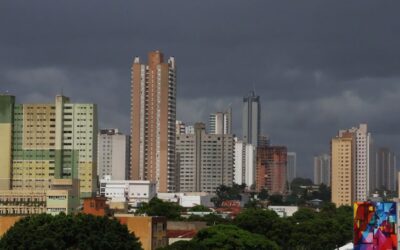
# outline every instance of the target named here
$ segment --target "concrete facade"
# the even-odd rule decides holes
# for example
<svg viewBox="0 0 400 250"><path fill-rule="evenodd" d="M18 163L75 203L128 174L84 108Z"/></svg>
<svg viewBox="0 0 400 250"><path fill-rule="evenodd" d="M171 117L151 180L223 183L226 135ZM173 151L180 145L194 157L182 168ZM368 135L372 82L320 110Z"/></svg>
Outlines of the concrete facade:
<svg viewBox="0 0 400 250"><path fill-rule="evenodd" d="M156 196L156 187L155 183L149 181L135 180L111 180L108 178L100 180L100 196L105 197L112 202L128 202L132 207L137 207L144 202L148 203L152 198Z"/></svg>
<svg viewBox="0 0 400 250"><path fill-rule="evenodd" d="M158 217L138 216L134 216L130 214L116 214L115 216L117 220L119 220L121 224L125 224L130 232L134 233L137 238L138 236L144 250L154 250L158 248L168 246L167 229L167 221L165 217Z"/></svg>
<svg viewBox="0 0 400 250"><path fill-rule="evenodd" d="M81 196L90 196L97 191L97 115L96 104L76 104L70 103L69 98L62 96L56 96L54 104L16 104L14 96L0 95L0 109L2 113L0 121L0 134L5 143L0 146L1 175L0 187L4 190L11 189L15 190L34 189L44 190L49 189L52 178L80 179Z"/></svg>
<svg viewBox="0 0 400 250"><path fill-rule="evenodd" d="M46 190L4 190L0 191L0 215L24 215L46 213L55 215L61 212L68 214L77 212L80 202L79 197L79 180L63 179L52 179L50 189Z"/></svg>
<svg viewBox="0 0 400 250"><path fill-rule="evenodd" d="M157 190L161 192L173 192L175 189L175 171L176 167L175 152L176 116L176 66L174 57L170 57L167 63L164 62L163 54L159 51L151 51L148 56L148 64L141 64L139 58L135 57L132 67L131 90L131 168L130 179L135 180L148 180L157 183Z"/></svg>
<svg viewBox="0 0 400 250"><path fill-rule="evenodd" d="M252 187L255 183L256 167L255 169L256 154L256 150L254 146L250 144L246 144L242 141L235 138L235 150L234 173L234 182L238 184L246 184L248 188Z"/></svg>
<svg viewBox="0 0 400 250"><path fill-rule="evenodd" d="M374 172L374 163L371 152L372 150L372 142L371 135L367 129L367 124L360 124L359 127L355 127L345 130L340 130L337 137L332 139L331 145L332 175L332 179L331 183L332 187L332 200L337 206L342 205L350 205L355 201L366 201L370 196L373 184Z"/></svg>
<svg viewBox="0 0 400 250"><path fill-rule="evenodd" d="M287 148L283 146L271 146L267 147L261 147L257 148L256 183L256 190L260 191L265 188L272 194L284 194L287 189L286 171L287 165Z"/></svg>
<svg viewBox="0 0 400 250"><path fill-rule="evenodd" d="M100 129L98 136L98 167L97 172L100 179L104 179L105 176L111 176L111 179L116 180L124 180L128 179L129 175L129 166L130 162L129 157L130 152L129 149L129 137L119 132L118 129Z"/></svg>
<svg viewBox="0 0 400 250"><path fill-rule="evenodd" d="M260 123L261 117L260 100L259 96L256 96L254 92L251 92L249 96L243 98L243 117L242 124L243 134L242 138L244 143L254 145L256 148L258 145L258 141L260 133Z"/></svg>
<svg viewBox="0 0 400 250"><path fill-rule="evenodd" d="M373 163L371 160L371 145L372 141L371 136L367 129L367 124L360 124L358 128L356 127L346 130L339 130L339 137L343 133L353 133L355 137L354 145L355 155L354 175L355 179L354 188L355 201L366 201L370 195L370 191L371 185L370 180L372 176L370 174L370 170L372 169Z"/></svg>
<svg viewBox="0 0 400 250"><path fill-rule="evenodd" d="M209 119L209 134L232 134L232 108L230 107L224 112L219 112L210 114Z"/></svg>
<svg viewBox="0 0 400 250"><path fill-rule="evenodd" d="M374 181L375 184L374 189L393 191L396 191L396 185L398 180L397 177L397 171L398 173L396 162L396 157L395 153L388 148L378 148L376 152L376 165L375 163L376 168L375 172Z"/></svg>
<svg viewBox="0 0 400 250"><path fill-rule="evenodd" d="M288 152L287 155L287 178L286 176L287 181L289 184L291 183L293 179L297 177L297 154L294 152Z"/></svg>
<svg viewBox="0 0 400 250"><path fill-rule="evenodd" d="M177 151L179 166L179 192L215 192L216 188L222 184L232 187L233 179L234 149L234 140L232 135L228 134L224 135L218 134L207 134L203 123L195 123L195 133L177 136L176 153Z"/></svg>
<svg viewBox="0 0 400 250"><path fill-rule="evenodd" d="M315 156L314 159L314 176L313 183L317 185L324 184L328 186L332 185L331 184L331 159L330 155L326 154L320 154L322 155Z"/></svg>
<svg viewBox="0 0 400 250"><path fill-rule="evenodd" d="M331 142L331 172L332 174L331 179L332 201L338 207L342 205L347 205L351 206L353 204L355 197L354 191L354 187L355 158L355 154L354 145L355 137L353 133L342 133L340 137L333 138Z"/></svg>

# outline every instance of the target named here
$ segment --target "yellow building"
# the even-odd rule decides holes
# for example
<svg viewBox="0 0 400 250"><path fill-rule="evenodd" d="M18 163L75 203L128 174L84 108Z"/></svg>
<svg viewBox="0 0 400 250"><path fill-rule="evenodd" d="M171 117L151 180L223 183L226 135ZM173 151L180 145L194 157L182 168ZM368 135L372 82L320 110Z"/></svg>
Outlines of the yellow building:
<svg viewBox="0 0 400 250"><path fill-rule="evenodd" d="M62 212L66 214L75 213L80 205L79 194L79 181L75 179L52 179L49 189L45 190L39 189L7 190L0 190L0 215L25 215L47 213L54 215L58 214Z"/></svg>
<svg viewBox="0 0 400 250"><path fill-rule="evenodd" d="M54 104L16 104L14 96L6 95L0 95L0 136L1 140L0 149L0 190L46 190L50 188L52 179L80 179L80 196L91 197L97 190L97 115L96 104L78 104L70 103L69 98L62 96L56 96Z"/></svg>
<svg viewBox="0 0 400 250"><path fill-rule="evenodd" d="M66 214L75 213L80 205L79 193L79 181L76 179L53 179L51 183L51 188L46 193L46 212L49 214L56 215L62 212Z"/></svg>
<svg viewBox="0 0 400 250"><path fill-rule="evenodd" d="M347 205L351 206L354 201L354 167L355 158L354 145L355 139L353 133L342 133L340 137L333 138L331 142L331 175L332 201L338 207L342 205Z"/></svg>

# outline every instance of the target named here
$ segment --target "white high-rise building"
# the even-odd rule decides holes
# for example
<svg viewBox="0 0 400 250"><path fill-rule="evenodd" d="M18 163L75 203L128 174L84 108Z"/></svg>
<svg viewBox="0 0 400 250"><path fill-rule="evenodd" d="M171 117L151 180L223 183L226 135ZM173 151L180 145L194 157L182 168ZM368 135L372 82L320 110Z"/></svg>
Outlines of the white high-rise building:
<svg viewBox="0 0 400 250"><path fill-rule="evenodd" d="M185 134L194 134L194 126L192 125L187 125L185 128Z"/></svg>
<svg viewBox="0 0 400 250"><path fill-rule="evenodd" d="M326 154L320 154L322 155L315 156L314 159L314 184L319 185L323 183L324 184L328 186L330 186L331 165L331 159L330 155Z"/></svg>
<svg viewBox="0 0 400 250"><path fill-rule="evenodd" d="M367 124L360 124L358 128L356 127L346 130L339 130L339 136L345 133L351 133L355 136L355 141L353 146L355 150L354 183L354 201L366 201L370 194L370 171L371 167L370 156L371 144L372 142L370 133L367 130Z"/></svg>
<svg viewBox="0 0 400 250"><path fill-rule="evenodd" d="M235 151L234 174L234 182L238 184L246 184L248 188L251 188L254 183L255 185L255 159L256 151L254 146L250 144L246 144L242 141L235 138Z"/></svg>
<svg viewBox="0 0 400 250"><path fill-rule="evenodd" d="M297 167L297 154L294 152L288 152L287 155L287 182L290 184L295 177L296 179Z"/></svg>
<svg viewBox="0 0 400 250"><path fill-rule="evenodd" d="M219 112L210 114L209 119L209 134L231 134L232 132L232 109L230 106L226 112Z"/></svg>
<svg viewBox="0 0 400 250"><path fill-rule="evenodd" d="M184 122L177 120L176 123L176 135L183 134L185 134L185 131L186 127Z"/></svg>
<svg viewBox="0 0 400 250"><path fill-rule="evenodd" d="M103 129L99 131L98 138L98 167L97 171L100 179L104 179L105 176L110 176L112 180L124 180L128 179L129 173L129 137L119 132L118 129Z"/></svg>

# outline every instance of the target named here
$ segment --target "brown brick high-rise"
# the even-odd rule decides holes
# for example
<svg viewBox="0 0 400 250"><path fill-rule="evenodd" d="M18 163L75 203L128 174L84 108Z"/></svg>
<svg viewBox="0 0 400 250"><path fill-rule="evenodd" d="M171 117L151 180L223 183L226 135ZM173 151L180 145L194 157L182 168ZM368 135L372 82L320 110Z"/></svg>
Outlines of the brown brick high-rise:
<svg viewBox="0 0 400 250"><path fill-rule="evenodd" d="M131 92L131 169L130 178L134 180L149 180L157 183L157 192L171 192L175 190L174 175L175 177L175 142L176 102L176 69L174 57L169 57L168 62L164 62L163 55L160 51L153 51L148 54L148 64L141 64L138 57L135 58L132 67Z"/></svg>
<svg viewBox="0 0 400 250"><path fill-rule="evenodd" d="M259 192L264 188L268 190L271 194L282 194L286 192L286 188L287 154L287 148L282 146L268 146L257 148L257 154L256 177L256 188Z"/></svg>

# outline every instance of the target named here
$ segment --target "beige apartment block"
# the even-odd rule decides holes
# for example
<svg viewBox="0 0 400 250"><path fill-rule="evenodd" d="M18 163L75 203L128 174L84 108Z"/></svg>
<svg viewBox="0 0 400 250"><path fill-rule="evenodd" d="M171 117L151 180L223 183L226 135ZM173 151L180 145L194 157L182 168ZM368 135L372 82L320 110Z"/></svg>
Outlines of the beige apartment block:
<svg viewBox="0 0 400 250"><path fill-rule="evenodd" d="M353 133L343 132L340 137L333 138L331 142L331 165L332 173L331 177L332 197L332 201L338 207L342 205L347 205L351 206L353 204L355 195L354 194L354 181L355 155L354 148L355 138Z"/></svg>
<svg viewBox="0 0 400 250"><path fill-rule="evenodd" d="M140 59L135 57L132 67L131 92L131 168L130 179L137 180L149 180L156 183L158 192L171 192L175 190L175 173L176 163L175 159L176 109L176 69L175 60L172 56L165 63L163 54L159 51L153 51L148 54L148 63L144 64L140 63Z"/></svg>
<svg viewBox="0 0 400 250"><path fill-rule="evenodd" d="M0 151L0 190L49 190L53 178L80 179L80 189L82 197L91 197L97 191L97 115L96 104L81 104L71 103L68 97L57 95L54 103L42 104L16 104L14 96L6 95L0 95L0 136L1 140Z"/></svg>

